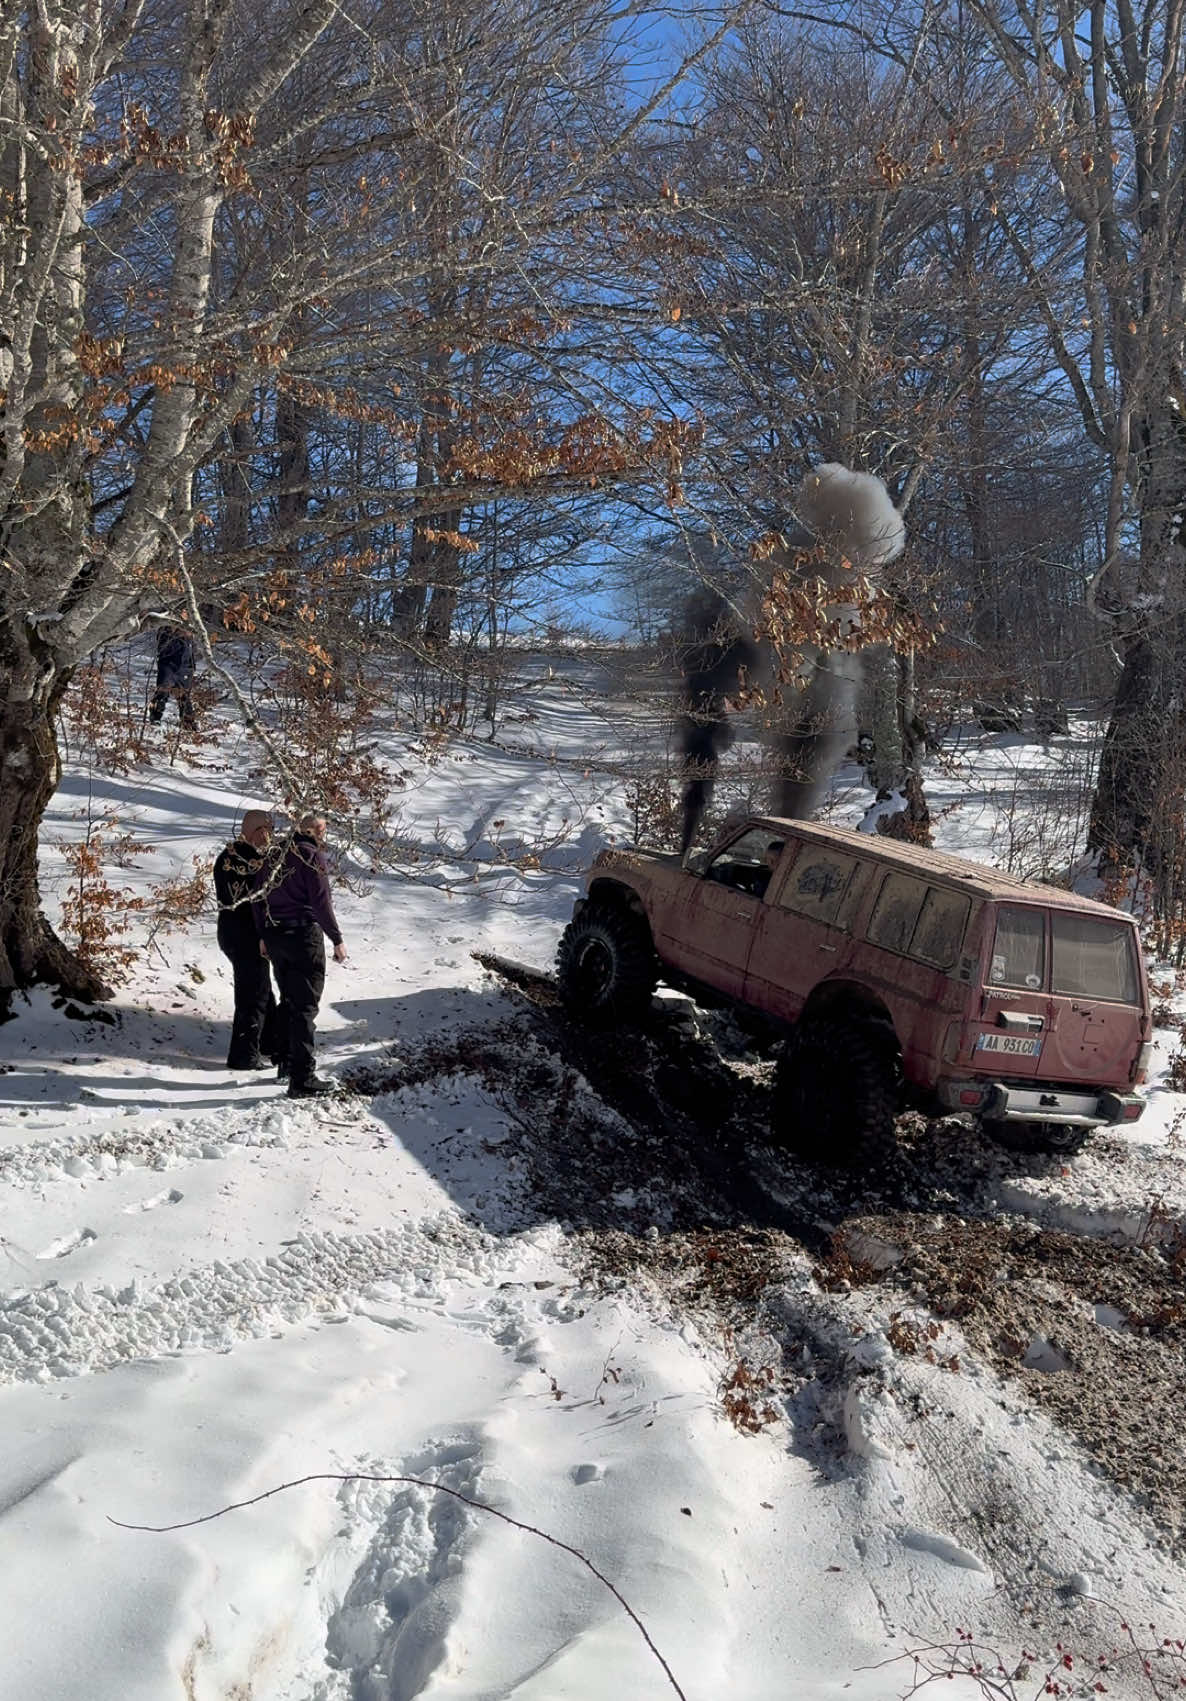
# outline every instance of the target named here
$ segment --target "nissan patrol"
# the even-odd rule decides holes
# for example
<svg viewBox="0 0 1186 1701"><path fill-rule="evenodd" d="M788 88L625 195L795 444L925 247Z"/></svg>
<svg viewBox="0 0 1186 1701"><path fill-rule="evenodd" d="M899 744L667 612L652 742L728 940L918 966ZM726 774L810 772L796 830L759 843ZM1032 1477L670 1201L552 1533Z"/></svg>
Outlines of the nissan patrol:
<svg viewBox="0 0 1186 1701"><path fill-rule="evenodd" d="M637 849L609 850L598 857L558 949L558 981L568 1009L592 1021L631 1021L645 1013L659 979L758 1011L787 1032L778 1067L782 1135L795 1146L838 1158L889 1137L904 1094L947 1111L969 1113L1002 1143L1070 1153L1099 1125L1129 1124L1139 1118L1151 1035L1150 998L1137 929L1132 917L1066 891L1021 880L948 854L842 829L767 816L751 818L685 867L676 855Z"/></svg>

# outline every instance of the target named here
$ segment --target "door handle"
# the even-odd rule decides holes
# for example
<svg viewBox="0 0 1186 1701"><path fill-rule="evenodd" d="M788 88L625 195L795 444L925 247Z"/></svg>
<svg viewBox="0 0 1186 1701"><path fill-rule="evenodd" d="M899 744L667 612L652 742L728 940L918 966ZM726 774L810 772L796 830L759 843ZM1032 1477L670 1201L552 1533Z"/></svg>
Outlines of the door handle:
<svg viewBox="0 0 1186 1701"><path fill-rule="evenodd" d="M817 947L821 952L826 952L834 954L839 950L838 946L826 944L822 944Z"/></svg>

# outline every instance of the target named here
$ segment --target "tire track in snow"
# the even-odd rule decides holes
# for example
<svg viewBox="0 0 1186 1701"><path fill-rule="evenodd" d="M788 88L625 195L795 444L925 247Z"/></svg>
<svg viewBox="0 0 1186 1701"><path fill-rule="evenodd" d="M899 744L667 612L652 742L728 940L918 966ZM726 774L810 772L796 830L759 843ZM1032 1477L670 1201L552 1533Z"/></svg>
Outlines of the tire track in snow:
<svg viewBox="0 0 1186 1701"><path fill-rule="evenodd" d="M68 1178L87 1179L96 1175L122 1174L134 1169L167 1170L191 1161L223 1159L238 1147L287 1147L291 1132L291 1118L271 1103L238 1116L198 1116L174 1123L106 1127L65 1137L0 1148L0 1182L22 1189Z"/></svg>
<svg viewBox="0 0 1186 1701"><path fill-rule="evenodd" d="M0 1304L0 1383L47 1380L105 1370L126 1362L189 1350L227 1349L236 1342L260 1337L346 1305L376 1281L394 1281L411 1295L434 1291L433 1281L460 1273L490 1279L502 1261L499 1241L453 1218L442 1217L428 1223L356 1235L305 1233L269 1257L216 1262L151 1287L135 1280L126 1287L46 1287L16 1294Z"/></svg>
<svg viewBox="0 0 1186 1701"><path fill-rule="evenodd" d="M164 1170L192 1160L225 1158L226 1126L193 1122L186 1127L149 1127L115 1131L107 1129L70 1138L41 1141L0 1150L0 1182L19 1188L40 1185L48 1181L122 1173L135 1168Z"/></svg>

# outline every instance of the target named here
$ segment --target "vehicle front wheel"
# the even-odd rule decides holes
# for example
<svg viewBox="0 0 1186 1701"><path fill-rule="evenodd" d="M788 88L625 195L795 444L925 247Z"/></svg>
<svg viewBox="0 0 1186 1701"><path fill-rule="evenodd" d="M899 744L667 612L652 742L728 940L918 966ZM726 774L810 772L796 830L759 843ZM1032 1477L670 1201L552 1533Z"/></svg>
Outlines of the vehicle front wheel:
<svg viewBox="0 0 1186 1701"><path fill-rule="evenodd" d="M657 963L647 923L621 905L590 904L570 922L560 940L557 959L557 978L562 1000L570 1012L600 1024L636 1021L646 1013L657 983Z"/></svg>
<svg viewBox="0 0 1186 1701"><path fill-rule="evenodd" d="M779 1062L777 1081L780 1133L785 1144L806 1157L836 1164L849 1163L860 1156L885 1147L892 1139L901 1097L901 1072L895 1036L887 1024L859 1018L818 1016L803 1018L792 1032Z"/></svg>
<svg viewBox="0 0 1186 1701"><path fill-rule="evenodd" d="M1008 1150L1030 1154L1045 1154L1072 1156L1083 1148L1092 1130L1084 1127L1054 1122L1019 1122L985 1119L981 1123L982 1130L998 1144Z"/></svg>

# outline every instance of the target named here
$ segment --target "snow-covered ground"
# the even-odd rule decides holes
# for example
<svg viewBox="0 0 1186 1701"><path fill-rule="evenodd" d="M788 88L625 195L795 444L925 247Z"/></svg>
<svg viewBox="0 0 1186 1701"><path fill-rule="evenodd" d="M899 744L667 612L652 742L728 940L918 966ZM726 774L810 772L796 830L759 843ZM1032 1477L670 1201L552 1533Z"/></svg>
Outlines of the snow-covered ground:
<svg viewBox="0 0 1186 1701"><path fill-rule="evenodd" d="M492 746L460 742L422 767L403 745L389 752L414 779L400 796L400 828L426 847L415 879L377 874L339 891L349 962L330 966L320 1025L324 1069L393 1072L380 1096L291 1104L271 1079L223 1069L232 998L211 920L157 942L117 1000L118 1026L72 1017L38 993L0 1033L0 1696L42 1701L607 1701L898 1697L916 1681L905 1650L973 1631L1030 1672L1002 1694L1038 1693L1059 1640L1079 1658L1118 1639L1107 1601L1169 1637L1186 1633L1186 1578L1163 1527L1035 1390L1034 1377L1057 1377L1058 1343L1035 1336L1011 1375L976 1336L874 1286L825 1279L810 1251L785 1237L744 1341L653 1275L597 1278L588 1227L537 1207L528 1157L552 1136L466 1054L474 1036L512 1031L521 1006L470 954L479 948L546 965L587 861L627 821L620 787L593 763L594 752L630 754L636 735L622 709L555 681L532 688L530 714ZM1186 1221L1176 1124L1186 1098L1161 1089L1136 1134L1047 1167L980 1153L964 1204L977 1222L1022 1217L1051 1230L1137 1245ZM246 779L252 753L230 729L213 757L159 762L120 780L68 767L46 837L71 837L108 808L153 849L113 879L141 890L217 851L243 807L267 801ZM1000 848L1000 812L967 802L988 768L971 756L945 780L966 800L940 823L940 842ZM721 1388L764 1349L773 1368L756 1402L772 1409L756 1434L729 1421ZM656 1186L619 1195L639 1248L661 1258L670 1228ZM764 1185L827 1228L840 1207L785 1164ZM879 1218L853 1251L888 1266L928 1238L913 1216L899 1246ZM442 860L441 850L489 856L498 845L551 847L531 871ZM997 740L993 761L1022 775L1050 757ZM183 1524L308 1477L257 1504L164 1534L124 1526ZM1099 1305L1095 1322L1135 1355L1143 1342ZM1129 1667L1107 1677L1111 1694L1148 1692ZM399 1068L436 1048L452 1055L439 1069ZM63 880L47 850L44 883L51 909ZM903 1315L935 1345L917 1352Z"/></svg>

